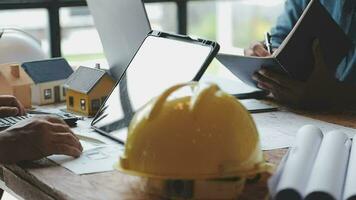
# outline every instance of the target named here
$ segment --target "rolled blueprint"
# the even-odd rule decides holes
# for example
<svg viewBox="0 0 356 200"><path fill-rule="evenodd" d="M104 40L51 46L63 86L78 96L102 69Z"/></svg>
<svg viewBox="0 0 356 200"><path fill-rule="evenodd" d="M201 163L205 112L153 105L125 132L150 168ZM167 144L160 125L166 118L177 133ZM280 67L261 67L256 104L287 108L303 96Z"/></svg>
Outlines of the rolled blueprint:
<svg viewBox="0 0 356 200"><path fill-rule="evenodd" d="M346 200L356 200L356 134L353 138L350 156L349 157L349 161L347 173L344 190L344 194L343 199Z"/></svg>
<svg viewBox="0 0 356 200"><path fill-rule="evenodd" d="M305 189L309 179L321 142L323 138L323 135L320 129L314 126L310 125L306 125L301 128L298 132L296 136L296 142L290 151L285 165L279 182L277 188L276 195L274 199L279 200L298 200L303 198Z"/></svg>
<svg viewBox="0 0 356 200"><path fill-rule="evenodd" d="M314 165L312 171L306 190L306 200L317 200L321 199L326 200L337 200L342 199L343 189L351 145L351 141L346 134L340 131L332 131L326 134L325 134L322 142Z"/></svg>

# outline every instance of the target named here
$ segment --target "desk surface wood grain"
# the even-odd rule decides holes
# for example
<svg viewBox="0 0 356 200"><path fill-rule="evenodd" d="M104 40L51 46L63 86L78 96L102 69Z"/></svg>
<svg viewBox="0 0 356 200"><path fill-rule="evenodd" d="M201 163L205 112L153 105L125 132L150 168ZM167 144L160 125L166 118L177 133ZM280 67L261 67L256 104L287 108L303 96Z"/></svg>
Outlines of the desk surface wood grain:
<svg viewBox="0 0 356 200"><path fill-rule="evenodd" d="M141 192L144 185L145 181L137 177L126 175L116 171L80 176L76 175L64 168L55 164L47 159L43 159L39 161L23 163L16 165L3 166L3 178L8 187L16 193L26 199L63 199L76 200L103 199L107 200L128 199L136 200L137 199L160 199ZM353 128L356 128L356 115L350 112L336 113L313 113L299 112L299 114L321 120ZM263 178L260 182L253 185L249 185L245 188L245 192L241 199L263 199L267 193L267 189L265 183L267 178ZM264 151L267 161L277 165L286 152L286 149ZM289 125L284 125L287 130ZM273 123L269 125L273 128ZM277 124L281 122L276 121Z"/></svg>

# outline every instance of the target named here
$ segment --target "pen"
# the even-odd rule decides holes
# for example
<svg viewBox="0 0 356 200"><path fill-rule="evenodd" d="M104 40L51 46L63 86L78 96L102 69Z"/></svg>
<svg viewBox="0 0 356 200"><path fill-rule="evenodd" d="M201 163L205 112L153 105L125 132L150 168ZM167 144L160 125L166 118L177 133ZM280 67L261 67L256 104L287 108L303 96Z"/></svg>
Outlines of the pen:
<svg viewBox="0 0 356 200"><path fill-rule="evenodd" d="M271 36L268 31L267 33L266 31L265 36L265 45L267 49L267 50L271 55L272 53L272 47L271 40Z"/></svg>

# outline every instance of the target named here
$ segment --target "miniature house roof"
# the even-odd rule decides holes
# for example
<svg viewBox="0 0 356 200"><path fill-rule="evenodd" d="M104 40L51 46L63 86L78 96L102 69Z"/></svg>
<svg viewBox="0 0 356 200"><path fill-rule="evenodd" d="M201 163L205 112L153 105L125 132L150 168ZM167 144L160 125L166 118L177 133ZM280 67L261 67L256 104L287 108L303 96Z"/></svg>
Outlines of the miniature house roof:
<svg viewBox="0 0 356 200"><path fill-rule="evenodd" d="M73 72L73 70L66 60L62 58L54 58L56 59L43 60L39 61L27 62L22 64L22 67L32 79L33 80L35 84L54 81L63 80L67 79Z"/></svg>
<svg viewBox="0 0 356 200"><path fill-rule="evenodd" d="M68 78L64 86L68 88L81 93L88 94L103 77L107 74L105 70L97 69L93 68L83 67L81 66Z"/></svg>
<svg viewBox="0 0 356 200"><path fill-rule="evenodd" d="M5 65L0 65L0 84L2 84L5 82L10 86L14 86L29 85L33 84L33 82L32 80L28 75L22 68L18 66L18 71L19 75L18 77L14 77L13 73L12 75L12 71L11 66L14 64L3 64Z"/></svg>

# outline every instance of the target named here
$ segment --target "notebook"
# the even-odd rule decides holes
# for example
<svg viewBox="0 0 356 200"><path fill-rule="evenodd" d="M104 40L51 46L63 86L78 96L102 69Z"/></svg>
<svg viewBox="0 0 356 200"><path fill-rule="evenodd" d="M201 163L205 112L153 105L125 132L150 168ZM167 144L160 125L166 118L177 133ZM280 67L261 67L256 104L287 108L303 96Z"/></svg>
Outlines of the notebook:
<svg viewBox="0 0 356 200"><path fill-rule="evenodd" d="M258 70L262 67L269 68L278 72L284 73L295 79L303 81L307 80L312 72L314 67L314 57L312 47L313 42L317 37L319 40L325 62L329 68L335 71L337 66L347 54L352 46L352 42L333 19L323 5L317 0L311 0L294 27L278 49L270 57L256 57L242 56L227 54L218 54L216 58L236 76L246 83L252 86L255 86L255 81L251 78L254 72Z"/></svg>

